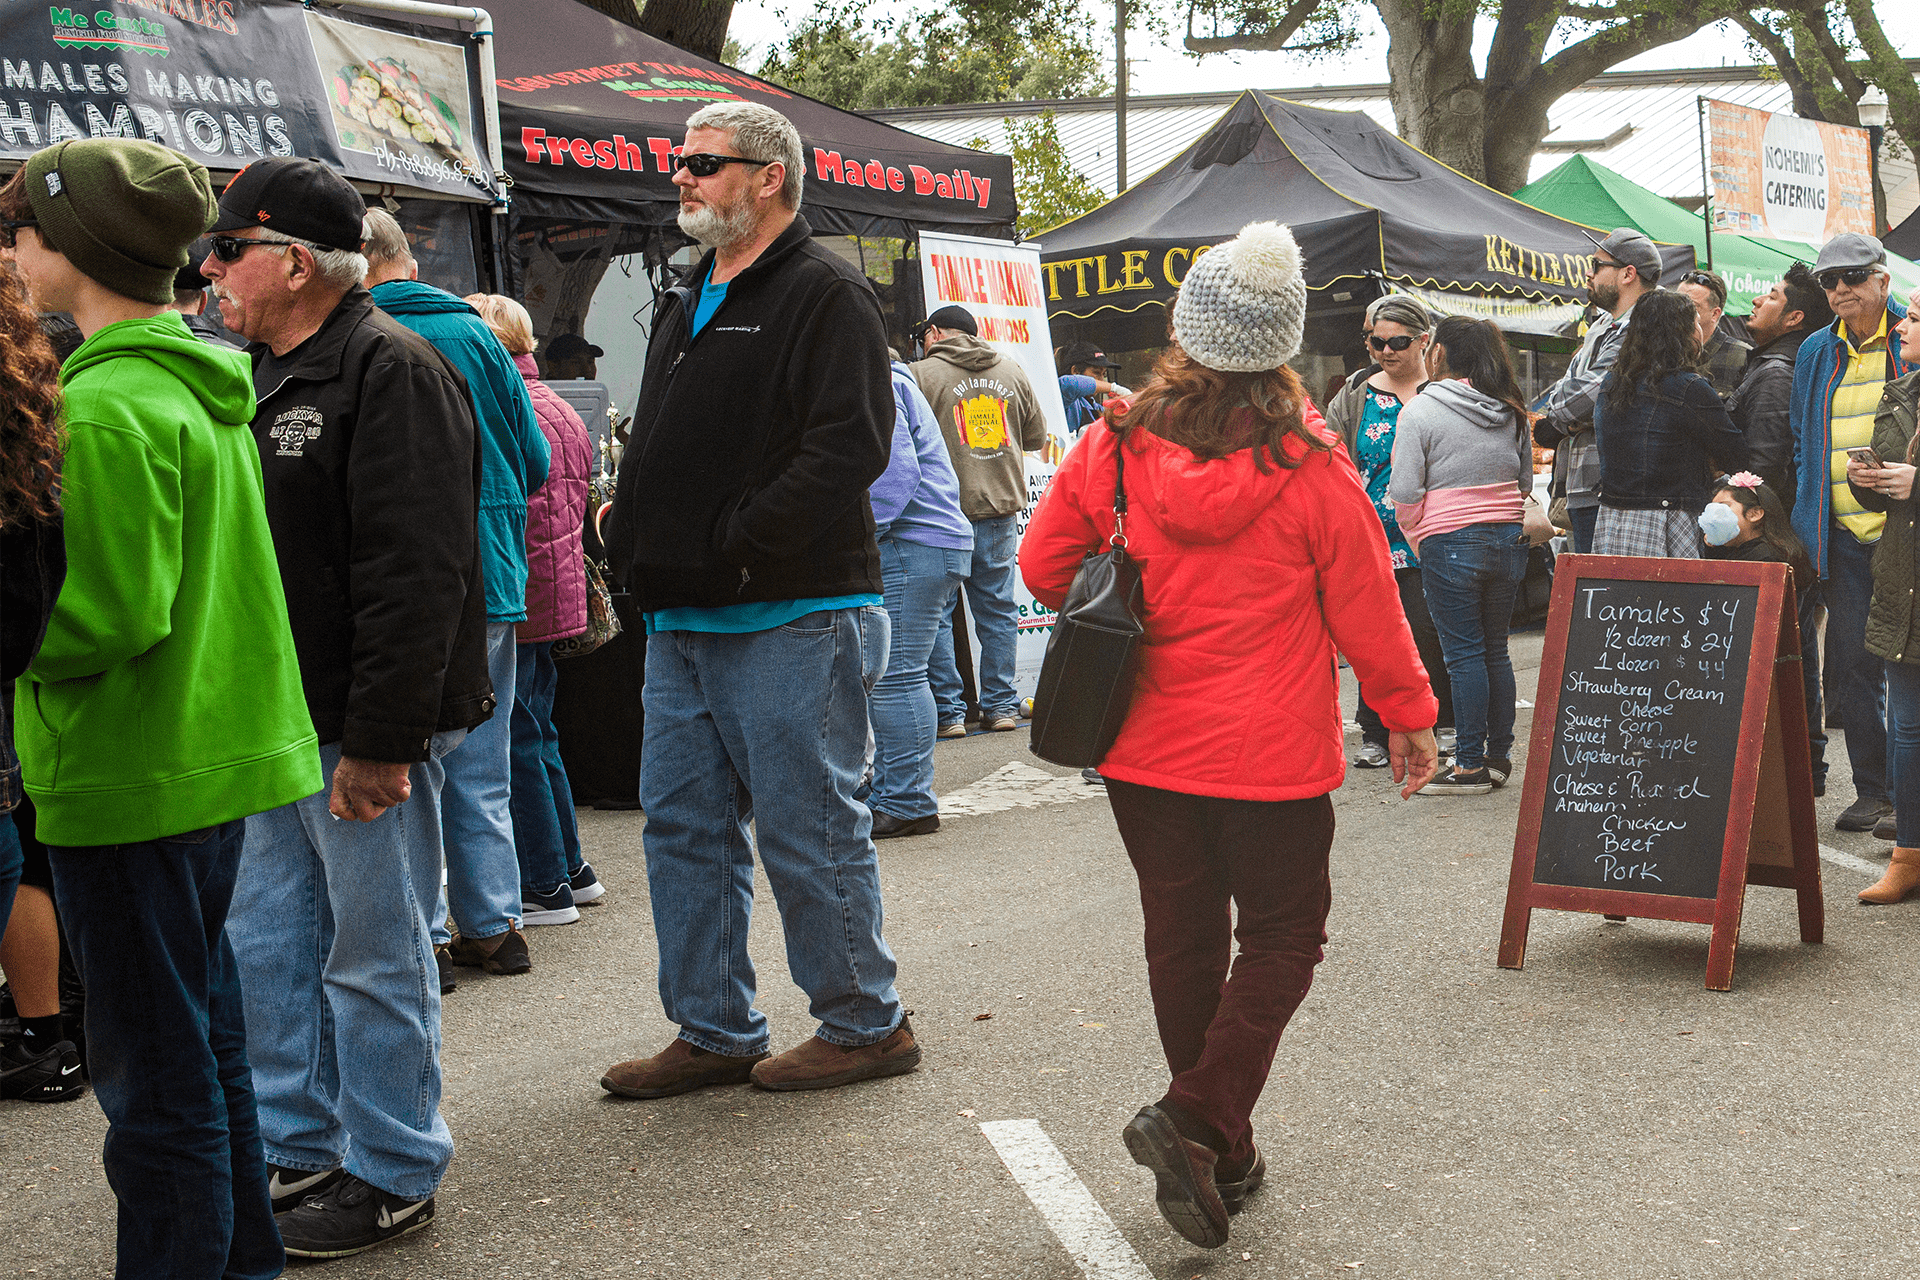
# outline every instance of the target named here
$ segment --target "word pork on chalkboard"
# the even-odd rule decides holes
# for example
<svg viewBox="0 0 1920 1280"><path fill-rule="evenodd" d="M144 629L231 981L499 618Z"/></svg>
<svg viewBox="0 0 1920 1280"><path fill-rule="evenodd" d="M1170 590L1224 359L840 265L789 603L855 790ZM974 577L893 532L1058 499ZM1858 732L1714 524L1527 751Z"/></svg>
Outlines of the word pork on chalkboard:
<svg viewBox="0 0 1920 1280"><path fill-rule="evenodd" d="M1542 907L1715 924L1706 985L1727 989L1746 884L1750 882L1800 889L1803 940L1819 941L1822 924L1797 629L1783 565L1570 555L1557 562L1500 955L1501 966L1520 968L1531 909Z"/></svg>

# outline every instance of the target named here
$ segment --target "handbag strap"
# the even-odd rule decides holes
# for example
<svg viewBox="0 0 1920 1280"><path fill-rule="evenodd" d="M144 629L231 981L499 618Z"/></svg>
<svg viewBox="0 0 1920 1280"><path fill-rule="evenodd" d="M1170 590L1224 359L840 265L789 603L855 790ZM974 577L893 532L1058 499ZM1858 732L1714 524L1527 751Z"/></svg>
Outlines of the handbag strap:
<svg viewBox="0 0 1920 1280"><path fill-rule="evenodd" d="M1127 500L1124 488L1124 438L1117 433L1113 433L1116 443L1116 478L1113 504L1114 516L1114 531L1108 540L1111 548L1124 549L1127 545L1127 539L1124 533L1124 518L1127 511Z"/></svg>

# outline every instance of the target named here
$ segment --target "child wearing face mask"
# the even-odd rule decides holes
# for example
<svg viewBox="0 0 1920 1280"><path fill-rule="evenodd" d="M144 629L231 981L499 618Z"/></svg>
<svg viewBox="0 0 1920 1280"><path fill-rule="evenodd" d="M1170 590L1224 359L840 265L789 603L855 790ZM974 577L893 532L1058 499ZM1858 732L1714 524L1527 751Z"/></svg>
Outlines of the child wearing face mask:
<svg viewBox="0 0 1920 1280"><path fill-rule="evenodd" d="M1698 518L1708 558L1788 564L1796 598L1802 585L1812 580L1811 559L1791 527L1785 507L1773 489L1752 473L1744 471L1722 478L1712 499Z"/></svg>

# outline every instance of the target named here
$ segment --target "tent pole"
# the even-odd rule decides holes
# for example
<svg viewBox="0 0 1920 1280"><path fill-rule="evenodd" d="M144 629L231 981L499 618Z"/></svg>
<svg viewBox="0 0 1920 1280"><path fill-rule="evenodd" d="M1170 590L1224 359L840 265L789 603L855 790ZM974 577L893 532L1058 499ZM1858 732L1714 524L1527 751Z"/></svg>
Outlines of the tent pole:
<svg viewBox="0 0 1920 1280"><path fill-rule="evenodd" d="M1707 99L1702 95L1697 95L1696 99L1703 188L1702 212L1707 271L1713 269L1712 233L1713 229L1710 170L1707 131Z"/></svg>
<svg viewBox="0 0 1920 1280"><path fill-rule="evenodd" d="M1115 0L1116 62L1115 96L1116 104L1116 196L1127 188L1126 159L1127 66L1125 40L1127 23L1126 0Z"/></svg>

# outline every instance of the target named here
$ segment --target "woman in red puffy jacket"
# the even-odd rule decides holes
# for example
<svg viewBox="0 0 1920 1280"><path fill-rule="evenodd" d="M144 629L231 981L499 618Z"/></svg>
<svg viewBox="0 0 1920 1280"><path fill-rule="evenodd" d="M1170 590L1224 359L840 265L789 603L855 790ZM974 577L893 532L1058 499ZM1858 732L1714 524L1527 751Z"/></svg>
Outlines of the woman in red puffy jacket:
<svg viewBox="0 0 1920 1280"><path fill-rule="evenodd" d="M1099 767L1140 885L1151 993L1172 1083L1161 1101L1140 1111L1123 1134L1133 1158L1155 1172L1159 1211L1188 1241L1214 1248L1227 1240L1227 1217L1265 1175L1249 1121L1283 1029L1307 991L1325 939L1334 812L1328 794L1342 783L1345 765L1335 650L1345 654L1388 730L1392 773L1408 797L1434 774L1436 702L1403 613L1381 524L1350 460L1283 363L1298 351L1306 295L1296 245L1284 226L1256 224L1195 262L1174 308L1174 339L1142 392L1089 429L1061 465L1022 539L1021 572L1037 600L1058 609L1083 557L1105 544L1113 528L1116 452L1124 449L1128 547L1143 573L1146 638L1129 718ZM1233 962L1231 905L1238 913L1239 959Z"/></svg>

